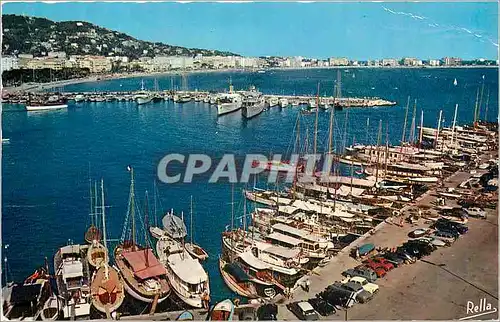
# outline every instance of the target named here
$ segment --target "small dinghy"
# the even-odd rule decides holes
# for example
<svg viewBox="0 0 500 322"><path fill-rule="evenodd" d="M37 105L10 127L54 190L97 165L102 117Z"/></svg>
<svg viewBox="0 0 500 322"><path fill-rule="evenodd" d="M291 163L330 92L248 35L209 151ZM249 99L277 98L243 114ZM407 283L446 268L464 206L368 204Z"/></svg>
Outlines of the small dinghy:
<svg viewBox="0 0 500 322"><path fill-rule="evenodd" d="M91 285L91 303L99 311L108 315L118 309L121 305L125 297L124 287L124 283L121 277L115 269L107 264L104 264L98 269L93 278Z"/></svg>
<svg viewBox="0 0 500 322"><path fill-rule="evenodd" d="M185 248L188 253L195 258L201 261L205 260L208 258L208 254L207 253L204 249L197 245L193 243L185 243Z"/></svg>
<svg viewBox="0 0 500 322"><path fill-rule="evenodd" d="M180 314L179 315L175 320L180 321L191 321L195 320L194 317L193 313L189 311L185 311Z"/></svg>
<svg viewBox="0 0 500 322"><path fill-rule="evenodd" d="M233 320L234 309L234 305L231 300L227 299L218 303L214 306L209 314L208 320L217 321L228 321Z"/></svg>

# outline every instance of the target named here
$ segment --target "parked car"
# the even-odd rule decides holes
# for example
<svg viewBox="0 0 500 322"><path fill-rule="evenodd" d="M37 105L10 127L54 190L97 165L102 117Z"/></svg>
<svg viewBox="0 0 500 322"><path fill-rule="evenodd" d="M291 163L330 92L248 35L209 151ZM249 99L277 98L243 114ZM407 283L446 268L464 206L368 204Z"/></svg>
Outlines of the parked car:
<svg viewBox="0 0 500 322"><path fill-rule="evenodd" d="M436 231L435 231L433 236L431 237L436 238L442 240L451 244L452 243L457 239L451 232L438 230Z"/></svg>
<svg viewBox="0 0 500 322"><path fill-rule="evenodd" d="M319 297L323 299L336 308L348 308L352 306L356 302L354 294L344 289L333 288L332 286L328 286L324 291L318 294Z"/></svg>
<svg viewBox="0 0 500 322"><path fill-rule="evenodd" d="M407 235L412 238L416 238L421 237L427 235L430 231L430 229L428 228L419 228L412 231Z"/></svg>
<svg viewBox="0 0 500 322"><path fill-rule="evenodd" d="M448 246L450 245L446 242L440 239L431 237L421 237L416 240L424 241L437 247L443 247Z"/></svg>
<svg viewBox="0 0 500 322"><path fill-rule="evenodd" d="M332 315L336 313L336 310L334 306L327 301L320 297L316 297L316 298L309 299L308 301L311 305L320 315L324 316L328 316Z"/></svg>
<svg viewBox="0 0 500 322"><path fill-rule="evenodd" d="M387 271L393 270L395 266L384 258L379 256L375 256L377 257L372 257L372 261L379 264L380 265Z"/></svg>
<svg viewBox="0 0 500 322"><path fill-rule="evenodd" d="M386 275L386 271L380 264L376 263L369 259L363 262L364 267L368 268L374 271L376 274L378 278L384 277Z"/></svg>
<svg viewBox="0 0 500 322"><path fill-rule="evenodd" d="M372 294L374 294L378 292L379 288L380 287L376 284L368 282L365 278L359 276L355 276L353 277L344 279L342 282L344 284L349 282L358 284L363 287L364 290Z"/></svg>
<svg viewBox="0 0 500 322"><path fill-rule="evenodd" d="M319 315L309 302L305 301L301 301L297 302L294 302L287 305L287 308L293 313L301 320L319 320Z"/></svg>
<svg viewBox="0 0 500 322"><path fill-rule="evenodd" d="M433 225L438 229L449 230L458 232L460 234L464 234L468 232L468 228L466 225L452 221L451 221L444 219L440 219Z"/></svg>
<svg viewBox="0 0 500 322"><path fill-rule="evenodd" d="M486 211L478 207L473 207L469 208L464 208L464 211L471 217L482 218L486 218Z"/></svg>
<svg viewBox="0 0 500 322"><path fill-rule="evenodd" d="M436 226L436 230L447 232L451 234L454 238L458 239L460 235L460 234L456 228L450 225L442 224Z"/></svg>
<svg viewBox="0 0 500 322"><path fill-rule="evenodd" d="M278 310L278 306L275 304L270 303L260 306L257 310L257 314L258 320L262 321L265 320L277 320Z"/></svg>
<svg viewBox="0 0 500 322"><path fill-rule="evenodd" d="M372 270L368 268L361 266L359 266L353 269L347 269L346 271L342 272L342 276L347 277L360 276L366 278L368 281L373 282L378 278L376 273Z"/></svg>
<svg viewBox="0 0 500 322"><path fill-rule="evenodd" d="M355 298L358 303L365 303L372 299L373 295L365 290L364 289L362 285L353 282L341 283L337 282L332 285L335 287L342 288L354 293Z"/></svg>
<svg viewBox="0 0 500 322"><path fill-rule="evenodd" d="M408 263L414 263L416 260L416 256L405 249L405 248L401 246L397 248L396 251L397 256L401 256L399 257L403 259Z"/></svg>
<svg viewBox="0 0 500 322"><path fill-rule="evenodd" d="M400 265L404 264L405 259L404 259L394 252L387 252L383 254L383 257L386 259L396 267L400 266Z"/></svg>

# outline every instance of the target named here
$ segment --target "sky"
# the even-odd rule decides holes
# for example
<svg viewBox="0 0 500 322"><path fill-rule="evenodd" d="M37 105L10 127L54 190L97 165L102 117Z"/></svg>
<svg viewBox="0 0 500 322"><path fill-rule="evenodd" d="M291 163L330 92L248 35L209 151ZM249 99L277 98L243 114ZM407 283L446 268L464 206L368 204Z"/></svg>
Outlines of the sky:
<svg viewBox="0 0 500 322"><path fill-rule="evenodd" d="M2 14L20 14L42 17L57 21L74 20L91 22L100 26L126 33L141 40L156 41L179 46L225 50L248 56L297 56L321 58L336 57L346 57L357 60L408 57L424 59L458 56L467 59L479 58L498 59L498 2L454 3L391 2L339 3L290 2L246 3L173 3L148 3L98 2L90 3L70 3L2 3Z"/></svg>

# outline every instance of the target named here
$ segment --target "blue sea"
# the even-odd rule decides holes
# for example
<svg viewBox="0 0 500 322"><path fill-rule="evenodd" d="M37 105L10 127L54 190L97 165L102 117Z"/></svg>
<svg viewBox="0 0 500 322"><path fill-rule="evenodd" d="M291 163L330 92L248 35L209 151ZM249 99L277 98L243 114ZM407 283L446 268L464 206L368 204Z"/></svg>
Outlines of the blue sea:
<svg viewBox="0 0 500 322"><path fill-rule="evenodd" d="M234 153L239 157L249 153L274 154L291 152L295 138L294 130L300 108L271 108L252 120L244 120L239 112L217 118L216 108L195 101L181 105L170 102L160 102L138 107L134 102L111 102L70 104L67 111L27 112L19 105L4 105L2 117L3 137L10 139L10 144L2 144L2 230L3 256L7 258L7 280L22 280L47 258L51 262L55 252L70 240L83 244L84 233L90 222L89 209L89 172L92 179L104 179L106 197L108 237L115 243L121 236L127 208L130 178L127 165L135 168L136 198L142 207L147 189L152 209L153 187L159 160L169 153L205 153L219 160L224 153ZM376 142L379 121L382 120L383 133L394 145L400 141L408 95L411 103L408 127L416 98L416 123L420 124L420 115L423 110L425 126L436 126L439 110L443 110L444 124L448 127L452 122L455 104L459 104L457 125L472 122L477 90L485 83L480 115L483 120L488 103L487 121L498 121L498 69L341 69L343 96L378 97L397 102L394 107L356 108L335 112L335 145L338 150L344 144ZM227 181L216 184L207 183L208 175L196 177L192 183L158 184L158 209L183 211L188 227L190 196L194 199L194 239L211 255L205 265L209 273L213 300L234 297L219 276L217 262L220 251L220 234L231 222L231 185ZM337 74L335 69L268 71L264 74L248 72L208 73L191 74L186 81L190 90L226 91L230 80L236 89L246 89L252 84L265 94L315 95L319 81L321 95L332 95ZM160 90L181 87L181 77L166 75L153 77L121 79L71 85L61 89L65 91L124 91L139 90L143 79L146 87L152 89L156 77ZM328 133L329 112L319 111L318 151L325 151ZM236 216L241 217L243 207L242 184L237 184L234 193ZM311 142L314 125L314 114L301 117L301 134L308 128ZM260 187L266 187L265 182L259 182ZM150 223L156 221L150 214Z"/></svg>

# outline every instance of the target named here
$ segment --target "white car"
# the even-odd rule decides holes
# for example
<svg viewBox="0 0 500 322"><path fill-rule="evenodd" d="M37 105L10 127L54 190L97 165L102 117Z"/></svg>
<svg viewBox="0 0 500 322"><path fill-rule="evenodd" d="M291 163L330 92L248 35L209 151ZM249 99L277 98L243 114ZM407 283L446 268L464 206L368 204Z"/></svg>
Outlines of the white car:
<svg viewBox="0 0 500 322"><path fill-rule="evenodd" d="M353 277L347 278L343 280L342 281L343 284L350 282L358 284L362 286L364 290L372 294L374 294L379 291L379 286L376 284L368 282L365 278L359 276L355 276Z"/></svg>
<svg viewBox="0 0 500 322"><path fill-rule="evenodd" d="M471 208L466 208L464 209L467 214L471 217L486 218L486 212L482 209L478 207L473 207Z"/></svg>

